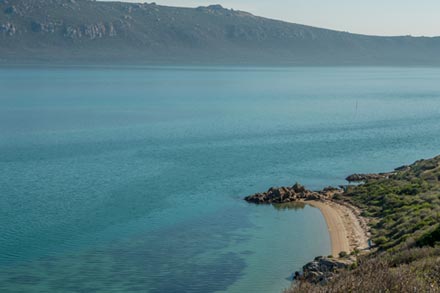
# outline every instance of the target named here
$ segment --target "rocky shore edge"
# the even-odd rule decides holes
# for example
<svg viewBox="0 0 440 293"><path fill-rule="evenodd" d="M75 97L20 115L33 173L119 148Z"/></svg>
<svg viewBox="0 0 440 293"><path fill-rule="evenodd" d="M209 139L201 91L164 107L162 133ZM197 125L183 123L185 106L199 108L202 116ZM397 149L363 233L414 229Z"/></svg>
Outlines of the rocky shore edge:
<svg viewBox="0 0 440 293"><path fill-rule="evenodd" d="M336 194L343 194L343 189L341 188L327 187L320 191L312 191L308 190L303 186L297 183L291 187L278 187L280 188L273 187L269 188L267 192L259 193L245 197L244 199L248 202L256 204L278 204L294 202L298 201L325 200L329 200L333 198Z"/></svg>

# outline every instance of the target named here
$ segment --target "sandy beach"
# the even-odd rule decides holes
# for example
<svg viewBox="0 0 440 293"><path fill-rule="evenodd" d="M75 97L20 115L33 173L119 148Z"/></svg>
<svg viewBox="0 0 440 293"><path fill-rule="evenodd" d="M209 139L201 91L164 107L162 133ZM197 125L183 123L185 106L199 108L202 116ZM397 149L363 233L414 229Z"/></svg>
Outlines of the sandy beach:
<svg viewBox="0 0 440 293"><path fill-rule="evenodd" d="M362 250L368 248L368 244L369 234L366 220L360 216L360 210L348 204L343 204L332 201L307 201L308 204L320 209L326 221L331 239L332 253L333 256L337 256L342 250L348 253L356 249Z"/></svg>

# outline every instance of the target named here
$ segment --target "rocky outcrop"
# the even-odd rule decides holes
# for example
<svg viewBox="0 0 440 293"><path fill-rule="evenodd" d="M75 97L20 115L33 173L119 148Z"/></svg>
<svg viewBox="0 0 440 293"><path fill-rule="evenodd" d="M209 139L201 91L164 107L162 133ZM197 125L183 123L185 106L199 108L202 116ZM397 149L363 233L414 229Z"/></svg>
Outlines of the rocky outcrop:
<svg viewBox="0 0 440 293"><path fill-rule="evenodd" d="M322 257L316 257L313 261L303 266L303 270L302 273L296 271L294 278L296 280L301 280L306 281L311 283L324 285L329 281L336 275L339 270L345 269L352 265L356 261L350 258L342 259L334 259Z"/></svg>
<svg viewBox="0 0 440 293"><path fill-rule="evenodd" d="M16 34L17 30L14 24L10 22L8 22L0 24L0 34L8 36L14 36Z"/></svg>
<svg viewBox="0 0 440 293"><path fill-rule="evenodd" d="M84 25L83 28L84 35L88 38L92 40L97 38L101 38L107 34L106 31L107 30L105 25L102 23L96 23L98 24L94 24Z"/></svg>
<svg viewBox="0 0 440 293"><path fill-rule="evenodd" d="M279 188L271 187L267 192L259 193L245 197L246 201L257 204L276 204L293 202L301 200L323 200L332 198L335 194L342 193L342 190L337 188L329 187L326 188L321 191L312 191L308 190L303 186L297 183L291 187L281 187Z"/></svg>
<svg viewBox="0 0 440 293"><path fill-rule="evenodd" d="M49 21L47 22L43 22L33 21L31 24L31 29L33 32L46 33L55 33L56 29L62 26L62 22L53 22Z"/></svg>
<svg viewBox="0 0 440 293"><path fill-rule="evenodd" d="M79 26L66 26L64 36L73 39L87 38L93 40L98 38L109 37L113 37L117 35L116 29L113 24L96 23L98 24L87 24Z"/></svg>
<svg viewBox="0 0 440 293"><path fill-rule="evenodd" d="M64 36L71 39L78 39L82 37L82 32L80 28L75 26L67 26L65 29L65 31Z"/></svg>
<svg viewBox="0 0 440 293"><path fill-rule="evenodd" d="M384 179L388 178L395 173L380 173L376 174L353 174L345 178L349 182L365 182L369 180L373 180Z"/></svg>

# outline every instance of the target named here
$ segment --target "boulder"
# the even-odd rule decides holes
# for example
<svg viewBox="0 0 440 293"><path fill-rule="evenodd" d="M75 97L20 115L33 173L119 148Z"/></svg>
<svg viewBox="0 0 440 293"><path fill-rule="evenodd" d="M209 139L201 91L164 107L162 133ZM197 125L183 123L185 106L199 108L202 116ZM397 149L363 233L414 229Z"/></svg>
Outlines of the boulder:
<svg viewBox="0 0 440 293"><path fill-rule="evenodd" d="M295 183L295 185L293 185L292 190L296 192L297 193L306 192L306 191L305 187L298 183Z"/></svg>
<svg viewBox="0 0 440 293"><path fill-rule="evenodd" d="M317 193L311 193L307 195L306 200L320 200L321 198L321 196Z"/></svg>
<svg viewBox="0 0 440 293"><path fill-rule="evenodd" d="M303 266L303 273L295 273L295 280L304 280L311 283L318 284L325 284L334 277L338 270L347 268L349 266L353 263L353 260L347 259L342 260L340 259L333 259L322 257L317 257L312 261Z"/></svg>

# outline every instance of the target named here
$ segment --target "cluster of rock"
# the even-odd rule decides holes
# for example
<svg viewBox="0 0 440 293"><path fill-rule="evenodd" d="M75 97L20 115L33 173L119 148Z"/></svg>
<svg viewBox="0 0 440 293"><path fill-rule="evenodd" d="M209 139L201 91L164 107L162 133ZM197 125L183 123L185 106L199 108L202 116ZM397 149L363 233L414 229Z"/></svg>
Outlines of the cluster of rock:
<svg viewBox="0 0 440 293"><path fill-rule="evenodd" d="M39 17L31 18L29 22L23 22L21 17L26 16L27 18L39 9L44 10L46 5L51 5L54 7L59 5L58 9L64 9L60 11L78 12L81 8L75 0L47 0L47 4L45 1L20 1L0 0L0 4L4 7L2 11L10 21L2 23L0 21L0 36L4 36L11 37L17 35L24 35L29 32L43 34L50 34L56 36L62 36L69 39L77 39L86 38L92 40L105 37L115 37L117 34L117 30L129 29L130 25L125 19L118 19L111 22L99 22L79 23L76 21L70 22L59 17L47 16L44 18ZM148 4L143 4L138 7L143 7ZM127 6L131 9L133 6Z"/></svg>
<svg viewBox="0 0 440 293"><path fill-rule="evenodd" d="M73 39L79 39L83 37L93 40L97 38L101 38L106 36L113 37L117 35L116 29L112 23L107 24L101 23L94 24L86 24L79 26L66 26L64 36Z"/></svg>
<svg viewBox="0 0 440 293"><path fill-rule="evenodd" d="M244 12L239 11L235 11L232 9L227 9L218 4L216 5L203 6L197 7L197 11L209 14L213 14L227 16L238 15ZM246 15L250 15L249 13L245 13Z"/></svg>
<svg viewBox="0 0 440 293"><path fill-rule="evenodd" d="M245 197L245 200L248 202L258 204L277 204L293 202L301 200L323 200L330 199L336 194L342 193L341 189L330 187L325 188L321 191L312 191L308 190L303 186L297 183L291 187L281 187L279 188L271 187L267 192L259 193Z"/></svg>
<svg viewBox="0 0 440 293"><path fill-rule="evenodd" d="M342 259L335 259L327 258L319 256L312 261L303 266L303 270L302 273L296 271L294 278L296 280L306 281L315 284L319 284L324 285L329 281L336 275L339 270L345 269L352 265L356 261L350 258Z"/></svg>
<svg viewBox="0 0 440 293"><path fill-rule="evenodd" d="M59 32L64 32L63 36L72 39L89 38L87 39L93 40L98 38L109 37L115 37L117 34L117 32L114 24L110 23L101 23L77 25L65 25L60 21L48 21L42 22L36 21L32 21L30 25L30 31L35 33L52 34ZM11 22L4 23L0 23L0 34L7 36L14 36L18 30L16 26ZM122 28L126 27L124 21L119 21L118 25Z"/></svg>
<svg viewBox="0 0 440 293"><path fill-rule="evenodd" d="M373 180L384 179L388 178L395 173L380 173L376 174L372 173L373 174L353 174L345 178L349 182L365 182L369 180Z"/></svg>
<svg viewBox="0 0 440 293"><path fill-rule="evenodd" d="M57 28L62 26L62 22L49 21L45 22L32 21L31 24L31 30L34 32L49 33L53 33L55 32Z"/></svg>
<svg viewBox="0 0 440 293"><path fill-rule="evenodd" d="M7 23L1 23L0 26L0 34L8 36L12 36L15 35L17 30L14 24L10 22L5 22Z"/></svg>

